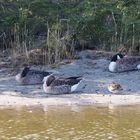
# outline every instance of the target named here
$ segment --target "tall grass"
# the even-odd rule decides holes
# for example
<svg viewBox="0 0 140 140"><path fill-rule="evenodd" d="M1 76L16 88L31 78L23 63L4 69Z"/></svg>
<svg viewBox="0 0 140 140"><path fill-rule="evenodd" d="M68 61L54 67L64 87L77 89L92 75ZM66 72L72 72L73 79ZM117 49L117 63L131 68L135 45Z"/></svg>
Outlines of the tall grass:
<svg viewBox="0 0 140 140"><path fill-rule="evenodd" d="M71 41L71 36L69 28L69 25L67 20L60 20L60 22L59 23L54 25L53 27L49 28L48 29L46 42L46 46L47 52L46 52L48 60L47 63L50 64L58 64L62 59L67 58L72 58L74 55L74 44L72 39ZM64 30L65 24L66 26L66 27ZM65 23L66 21L66 24Z"/></svg>
<svg viewBox="0 0 140 140"><path fill-rule="evenodd" d="M36 45L36 42L37 43L35 39L33 39L33 36L29 36L28 31L24 25L21 30L17 24L15 24L13 32L14 36L14 40L10 42L11 49L10 50L10 55L13 66L18 65L26 64L30 65L31 64L56 65L63 59L69 58L73 58L74 54L74 51L73 40L71 40L71 35L69 29L69 25L67 20L64 20L63 23L61 19L57 24L55 24L51 27L46 27L47 33L47 35L39 46ZM64 31L64 27L66 25L65 29Z"/></svg>
<svg viewBox="0 0 140 140"><path fill-rule="evenodd" d="M11 49L10 50L10 54L11 60L13 65L18 65L16 64L20 63L20 61L23 63L27 63L27 64L29 63L28 59L29 57L28 52L28 48L29 40L27 39L28 37L28 32L25 25L22 29L22 30L20 29L18 24L15 24L13 28L13 33L12 31L13 37L13 38L10 42Z"/></svg>

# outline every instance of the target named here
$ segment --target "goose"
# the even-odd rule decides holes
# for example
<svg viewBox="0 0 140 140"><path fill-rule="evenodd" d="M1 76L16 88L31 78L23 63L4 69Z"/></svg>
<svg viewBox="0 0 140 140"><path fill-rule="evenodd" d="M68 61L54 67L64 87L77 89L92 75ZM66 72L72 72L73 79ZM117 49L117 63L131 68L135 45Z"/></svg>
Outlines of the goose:
<svg viewBox="0 0 140 140"><path fill-rule="evenodd" d="M108 90L112 93L118 93L122 90L123 90L121 85L117 83L113 82L112 83L108 85Z"/></svg>
<svg viewBox="0 0 140 140"><path fill-rule="evenodd" d="M43 84L43 79L44 77L49 75L50 74L52 73L48 72L36 70L31 69L27 66L25 67L24 67L22 71L20 72L22 73L17 74L15 77L16 80L19 84L24 85L39 84Z"/></svg>
<svg viewBox="0 0 140 140"><path fill-rule="evenodd" d="M44 78L43 82L44 80L43 88L45 92L45 93L52 94L64 94L74 92L78 89L77 88L81 81L82 80L81 77L66 77L68 78L63 77L59 77L55 76L52 74L46 77L44 77Z"/></svg>
<svg viewBox="0 0 140 140"><path fill-rule="evenodd" d="M112 72L122 72L135 70L139 70L140 68L140 57L128 56L123 56L123 55L119 53L113 56L109 65L109 71Z"/></svg>

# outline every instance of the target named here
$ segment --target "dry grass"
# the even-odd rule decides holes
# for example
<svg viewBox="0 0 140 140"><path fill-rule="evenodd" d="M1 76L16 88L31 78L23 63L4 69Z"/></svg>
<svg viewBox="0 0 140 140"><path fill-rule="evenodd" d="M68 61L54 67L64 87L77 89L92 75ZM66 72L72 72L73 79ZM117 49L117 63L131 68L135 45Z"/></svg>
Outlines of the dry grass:
<svg viewBox="0 0 140 140"><path fill-rule="evenodd" d="M15 26L14 33L14 41L11 41L10 44L11 48L9 52L8 56L10 56L11 62L13 66L21 65L27 63L25 64L31 65L29 64L50 65L57 65L62 59L67 58L72 58L74 55L74 51L73 42L70 43L70 34L64 34L63 37L61 33L62 31L61 26L51 27L53 28L48 28L47 35L47 36L42 42L42 44L34 48L36 45L32 38L28 37L28 30L27 32L26 28L21 30L19 28L16 24Z"/></svg>

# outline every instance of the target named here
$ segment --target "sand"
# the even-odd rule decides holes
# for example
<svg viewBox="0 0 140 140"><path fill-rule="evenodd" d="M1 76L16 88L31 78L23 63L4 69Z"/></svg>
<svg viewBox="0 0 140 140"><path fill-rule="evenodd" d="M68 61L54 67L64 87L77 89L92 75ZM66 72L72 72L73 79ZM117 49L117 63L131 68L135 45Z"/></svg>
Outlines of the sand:
<svg viewBox="0 0 140 140"><path fill-rule="evenodd" d="M15 80L15 75L11 75L9 68L0 67L0 106L2 107L33 106L38 105L42 106L65 105L91 105L98 106L111 107L123 105L140 105L140 71L135 71L119 73L112 73L108 71L108 67L109 63L108 57L104 56L97 57L93 51L87 50L79 53L79 59L75 60L71 60L71 63L67 64L63 63L58 67L53 69L45 67L47 71L51 71L66 76L81 76L84 78L80 84L76 93L57 95L45 94L43 90L42 85L33 85L23 86L18 84ZM119 93L115 94L109 92L107 87L112 82L118 83L122 86L123 90ZM38 69L38 66L32 67Z"/></svg>

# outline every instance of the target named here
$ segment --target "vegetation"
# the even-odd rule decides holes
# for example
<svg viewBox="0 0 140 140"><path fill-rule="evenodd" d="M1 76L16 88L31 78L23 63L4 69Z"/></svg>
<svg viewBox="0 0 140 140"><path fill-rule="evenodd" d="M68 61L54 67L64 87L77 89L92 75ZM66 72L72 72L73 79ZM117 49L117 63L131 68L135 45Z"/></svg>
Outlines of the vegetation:
<svg viewBox="0 0 140 140"><path fill-rule="evenodd" d="M140 29L140 0L29 0L0 0L0 49L12 48L12 52L13 56L17 57L17 54L24 54L29 61L30 54L30 50L38 48L41 49L41 53L44 54L43 57L44 63L56 63L62 58L70 57L74 55L74 49L82 49L83 47L87 47L93 49L100 49L112 51L117 51L121 48L126 51L134 52L135 50L140 51L140 35L139 37Z"/></svg>

